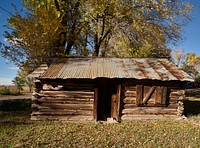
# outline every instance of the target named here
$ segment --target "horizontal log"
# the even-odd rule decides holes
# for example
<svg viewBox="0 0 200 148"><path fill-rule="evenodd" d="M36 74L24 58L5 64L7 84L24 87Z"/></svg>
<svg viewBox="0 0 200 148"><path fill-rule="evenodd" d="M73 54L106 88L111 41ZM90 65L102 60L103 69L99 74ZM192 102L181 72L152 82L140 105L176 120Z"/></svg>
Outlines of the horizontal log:
<svg viewBox="0 0 200 148"><path fill-rule="evenodd" d="M163 107L172 108L176 109L178 107L178 103L174 103L176 104L161 105L157 104L149 104L145 107L151 108L156 107L160 107L158 108ZM138 107L136 104L124 104L124 109L129 109L133 108ZM146 106L142 106L142 104L140 107L144 107Z"/></svg>
<svg viewBox="0 0 200 148"><path fill-rule="evenodd" d="M44 110L43 110L32 112L31 116L32 115L50 115L54 116L59 115L68 115L72 116L77 115L92 116L93 116L93 111L89 111L77 110L50 110L46 109Z"/></svg>
<svg viewBox="0 0 200 148"><path fill-rule="evenodd" d="M163 107L155 108L151 107L153 108L146 108L148 107L143 108L141 107L137 107L139 108L128 109L124 109L122 112L122 114L129 114L136 115L140 114L138 115L143 115L143 114L145 115L147 114L152 115L150 114L157 115L165 114L172 115L177 115L177 109L161 108Z"/></svg>
<svg viewBox="0 0 200 148"><path fill-rule="evenodd" d="M43 103L34 107L37 107L39 109L49 108L56 109L62 109L77 110L93 110L93 104L67 104L53 103L54 104L50 103Z"/></svg>
<svg viewBox="0 0 200 148"><path fill-rule="evenodd" d="M136 91L127 91L124 93L126 97L136 97Z"/></svg>
<svg viewBox="0 0 200 148"><path fill-rule="evenodd" d="M169 104L178 104L178 100L171 100L170 99Z"/></svg>
<svg viewBox="0 0 200 148"><path fill-rule="evenodd" d="M136 98L134 97L125 97L123 101L124 103L129 104L135 104L136 100Z"/></svg>
<svg viewBox="0 0 200 148"><path fill-rule="evenodd" d="M83 98L88 97L92 97L94 96L94 92L90 92L78 91L42 91L38 94L40 97L47 96L53 96L58 97L58 96L73 97L80 97L78 98L85 97Z"/></svg>
<svg viewBox="0 0 200 148"><path fill-rule="evenodd" d="M171 89L171 94L178 95L184 95L185 94L185 90L175 90Z"/></svg>
<svg viewBox="0 0 200 148"><path fill-rule="evenodd" d="M150 120L148 119L152 120L156 119L154 120L163 119L177 119L180 117L176 115L124 115L120 118L123 120Z"/></svg>
<svg viewBox="0 0 200 148"><path fill-rule="evenodd" d="M31 100L34 102L39 103L37 104L46 103L55 103L70 104L92 104L94 103L94 99L92 98L69 98L57 97L59 98L51 97L42 97L42 98Z"/></svg>
<svg viewBox="0 0 200 148"><path fill-rule="evenodd" d="M127 90L132 91L136 91L136 86L125 86L124 89Z"/></svg>
<svg viewBox="0 0 200 148"><path fill-rule="evenodd" d="M62 121L92 121L93 119L93 117L91 116L50 116L39 115L35 116L31 116L31 120L47 120Z"/></svg>
<svg viewBox="0 0 200 148"><path fill-rule="evenodd" d="M125 109L129 109L137 107L137 105L135 104L125 104L124 107Z"/></svg>

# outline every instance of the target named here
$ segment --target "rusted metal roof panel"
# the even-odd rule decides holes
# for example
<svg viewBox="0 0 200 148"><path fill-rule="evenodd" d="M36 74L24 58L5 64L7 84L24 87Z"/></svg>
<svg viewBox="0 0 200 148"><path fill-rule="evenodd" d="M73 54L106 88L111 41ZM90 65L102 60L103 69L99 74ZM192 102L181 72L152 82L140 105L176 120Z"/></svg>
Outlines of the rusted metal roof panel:
<svg viewBox="0 0 200 148"><path fill-rule="evenodd" d="M48 66L47 64L41 64L40 67L39 67L34 71L30 74L29 73L28 77L33 78L37 78L41 76L41 74L43 74L46 70L47 72Z"/></svg>
<svg viewBox="0 0 200 148"><path fill-rule="evenodd" d="M82 79L80 78L89 79L93 79L102 77L107 78L128 78L143 79L147 79L167 81L173 80L186 81L194 81L187 73L180 69L171 62L166 59L142 58L65 58L63 59L59 59L50 66L47 71L43 73L40 77L40 79L58 79L56 78L65 79Z"/></svg>

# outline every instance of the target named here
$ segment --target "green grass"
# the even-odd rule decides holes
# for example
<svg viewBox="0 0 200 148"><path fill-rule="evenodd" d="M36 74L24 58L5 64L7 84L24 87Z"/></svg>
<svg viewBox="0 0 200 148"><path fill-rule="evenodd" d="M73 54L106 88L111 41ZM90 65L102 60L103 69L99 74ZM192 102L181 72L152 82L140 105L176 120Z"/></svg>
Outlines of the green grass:
<svg viewBox="0 0 200 148"><path fill-rule="evenodd" d="M35 122L29 120L30 116L30 111L26 110L27 111L8 111L0 112L0 147L12 147L16 146L21 147L171 147L200 147L200 126L196 124L200 119L200 116L197 116L188 120L145 120L129 121L120 123L106 124L90 122L73 123L65 122L53 122L47 121L43 122L39 121Z"/></svg>
<svg viewBox="0 0 200 148"><path fill-rule="evenodd" d="M111 147L115 148L128 147L156 147L172 148L183 147L200 147L200 106L199 108L200 98L184 101L186 111L185 113L189 119L181 120L137 120L111 124L107 123L81 122L61 122L39 121L30 121L30 108L31 100L0 101L0 148L25 147L41 148L73 147Z"/></svg>

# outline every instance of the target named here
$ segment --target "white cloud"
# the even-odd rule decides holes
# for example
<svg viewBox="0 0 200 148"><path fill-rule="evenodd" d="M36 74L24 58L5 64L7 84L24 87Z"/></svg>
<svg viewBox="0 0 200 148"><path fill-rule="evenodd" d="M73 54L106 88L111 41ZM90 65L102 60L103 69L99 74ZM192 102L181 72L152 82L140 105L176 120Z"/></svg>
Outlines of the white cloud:
<svg viewBox="0 0 200 148"><path fill-rule="evenodd" d="M0 85L13 85L12 80L14 79L12 78L1 78L0 76Z"/></svg>
<svg viewBox="0 0 200 148"><path fill-rule="evenodd" d="M14 67L9 67L6 69L13 70L19 70L19 67L16 67L12 66Z"/></svg>

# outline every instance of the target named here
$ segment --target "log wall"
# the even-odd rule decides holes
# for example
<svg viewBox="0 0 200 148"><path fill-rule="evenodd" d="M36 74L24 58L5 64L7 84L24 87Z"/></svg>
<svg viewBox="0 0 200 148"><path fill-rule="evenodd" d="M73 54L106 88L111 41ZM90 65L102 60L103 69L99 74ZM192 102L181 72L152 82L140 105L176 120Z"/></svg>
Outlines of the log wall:
<svg viewBox="0 0 200 148"><path fill-rule="evenodd" d="M93 120L93 115L94 95L94 91L85 89L81 90L81 88L77 88L73 90L72 91L71 86L68 90L67 87L56 87L56 88L49 85L48 86L44 86L38 82L36 86L35 92L33 93L32 102L33 102L32 106L32 110L31 119L34 120L47 120L70 121ZM42 85L44 87L39 87ZM74 87L78 87L76 86L74 85Z"/></svg>
<svg viewBox="0 0 200 148"><path fill-rule="evenodd" d="M166 106L161 105L160 107L158 103L158 105L138 106L136 102L137 102L136 97L136 86L134 86L130 84L124 84L123 87L123 92L121 93L125 94L122 96L122 115L121 119L123 120L140 119L161 119L168 118L173 119L179 117L184 114L183 113L184 107L183 108L184 90L180 90L176 88L173 88L167 87L167 91L168 91L167 95L167 99ZM151 104L151 99L150 102Z"/></svg>

